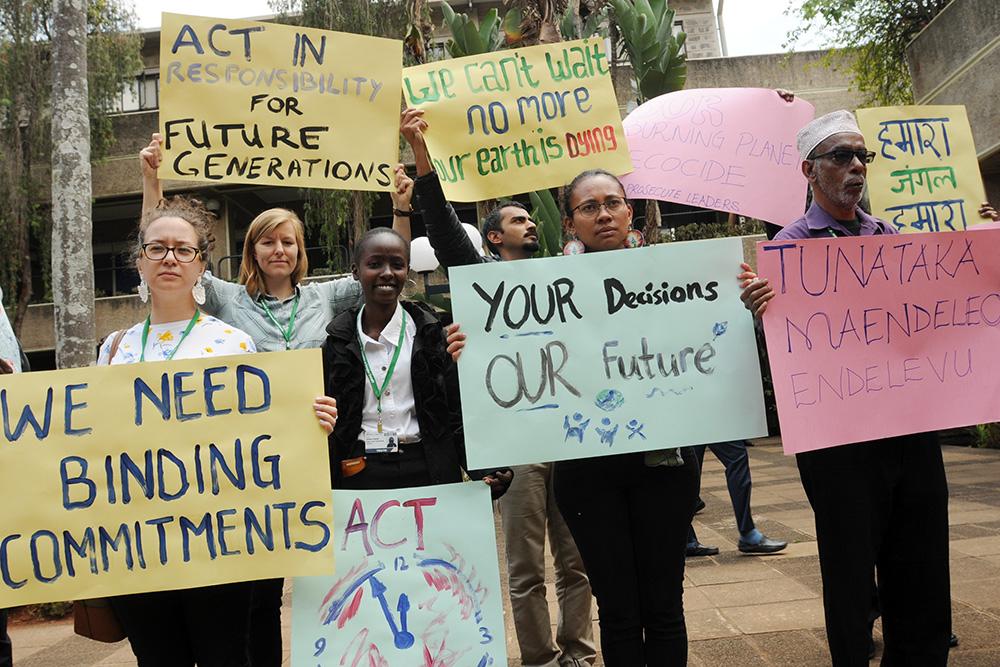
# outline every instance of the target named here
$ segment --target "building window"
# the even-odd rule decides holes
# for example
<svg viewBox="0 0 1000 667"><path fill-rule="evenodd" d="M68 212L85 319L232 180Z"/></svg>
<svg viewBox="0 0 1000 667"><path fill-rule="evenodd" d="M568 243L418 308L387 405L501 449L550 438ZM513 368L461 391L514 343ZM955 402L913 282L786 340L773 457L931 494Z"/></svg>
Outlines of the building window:
<svg viewBox="0 0 1000 667"><path fill-rule="evenodd" d="M104 297L134 294L139 282L139 278L133 261L128 250L117 252L95 254L93 258L94 266L95 296L99 298Z"/></svg>
<svg viewBox="0 0 1000 667"><path fill-rule="evenodd" d="M128 85L124 87L114 105L114 112L127 112L153 110L158 108L158 97L159 75L158 70L145 71L137 77Z"/></svg>
<svg viewBox="0 0 1000 667"><path fill-rule="evenodd" d="M684 32L684 24L683 20L675 20L673 24L673 35L675 38L682 32ZM686 42L680 49L679 54L683 56L687 55L687 46Z"/></svg>

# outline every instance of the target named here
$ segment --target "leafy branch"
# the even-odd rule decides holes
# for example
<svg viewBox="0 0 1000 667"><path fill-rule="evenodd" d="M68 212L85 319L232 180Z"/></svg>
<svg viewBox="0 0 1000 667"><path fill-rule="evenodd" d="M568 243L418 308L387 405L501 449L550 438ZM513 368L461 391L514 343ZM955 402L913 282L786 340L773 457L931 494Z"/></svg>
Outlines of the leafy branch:
<svg viewBox="0 0 1000 667"><path fill-rule="evenodd" d="M805 0L790 3L785 13L800 18L800 26L788 34L785 46L792 47L809 34L822 33L825 37L824 47L836 49L824 55L823 65L846 64L854 77L854 86L862 95L862 105L900 105L913 103L912 83L906 61L906 48L921 30L949 4L952 0Z"/></svg>

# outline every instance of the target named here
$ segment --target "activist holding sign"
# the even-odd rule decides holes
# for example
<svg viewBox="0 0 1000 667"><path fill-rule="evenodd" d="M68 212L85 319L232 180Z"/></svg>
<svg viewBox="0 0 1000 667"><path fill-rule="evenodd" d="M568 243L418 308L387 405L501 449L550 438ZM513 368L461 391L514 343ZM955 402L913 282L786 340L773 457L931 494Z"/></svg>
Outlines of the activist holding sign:
<svg viewBox="0 0 1000 667"><path fill-rule="evenodd" d="M362 289L366 305L338 315L328 327L329 334L323 348L327 392L336 399L343 414L331 436L331 474L336 488L359 489L388 489L460 482L465 465L464 440L455 366L446 348L444 328L431 308L421 303L399 300L409 269L409 244L401 235L384 227L369 230L356 245L352 270ZM508 488L513 474L508 468L491 471L468 471L471 478L484 480L491 488L495 497L500 497Z"/></svg>
<svg viewBox="0 0 1000 667"><path fill-rule="evenodd" d="M698 495L699 473L692 450L675 449L568 460L555 462L554 497L582 556L598 606L602 657L607 667L679 666L687 664L687 636L683 611L683 577L688 528ZM567 187L564 223L576 252L597 252L629 248L633 209L625 197L624 187L617 177L605 170L588 170L578 174ZM449 334L450 348L461 354L466 336L456 329Z"/></svg>
<svg viewBox="0 0 1000 667"><path fill-rule="evenodd" d="M553 463L515 465L510 491L499 500L505 542L512 613L522 661L525 665L551 665L558 661L592 665L596 657L591 618L591 589L578 549L555 502L552 485ZM539 250L537 227L524 205L512 200L500 201L483 220L482 233L491 255L483 257L464 231L452 206L445 197L438 174L432 166L424 138L428 126L422 110L410 108L401 115L400 131L413 150L417 176L414 187L429 240L442 266L448 267L491 262L497 257L502 261L529 259ZM544 551L547 532L556 575L559 616L554 643L546 597Z"/></svg>
<svg viewBox="0 0 1000 667"><path fill-rule="evenodd" d="M215 277L207 270L202 279L206 297L203 310L250 334L259 351L319 348L324 341L326 325L341 313L361 303L360 284L352 278L340 278L324 282L301 284L308 270L303 224L294 212L278 207L261 212L251 223L244 240L239 285ZM283 579L257 582L254 595L253 630L252 636L254 661L257 667L279 667L282 659L281 614ZM161 163L161 135L154 133L149 144L139 153L143 180L143 211L150 210L162 199L163 193L157 170ZM394 213L393 227L407 238L410 234L410 202L413 184L399 164L396 169L393 195Z"/></svg>
<svg viewBox="0 0 1000 667"><path fill-rule="evenodd" d="M814 511L822 577L826 628L834 666L868 664L874 572L878 574L878 600L883 616L884 664L946 665L948 654L951 616L948 541L947 484L937 433L920 433L799 453L796 457L804 489ZM866 182L867 165L876 155L868 149L852 113L837 110L806 125L797 136L802 171L809 182L814 200L804 217L785 227L774 240L897 234L892 225L866 214L858 205ZM758 318L776 294L767 279L759 279L744 263L742 299ZM871 413L858 415L859 419L876 418L876 405L871 402Z"/></svg>
<svg viewBox="0 0 1000 667"><path fill-rule="evenodd" d="M688 527L698 494L698 468L693 456L679 449L562 461L555 464L555 497L583 558L598 604L603 659L608 667L685 665L687 658L687 636L683 613L683 576ZM566 189L564 227L586 253L628 248L633 211L619 178L603 170L587 170L576 176Z"/></svg>
<svg viewBox="0 0 1000 667"><path fill-rule="evenodd" d="M133 252L141 280L138 293L144 302L151 300L151 312L143 322L109 336L101 347L98 364L120 364L252 353L257 349L248 334L200 312L199 306L207 299L202 280L211 243L212 214L196 201L175 197L144 213ZM213 586L127 595L111 598L111 605L128 638L140 665L250 664L249 641L250 606L253 593L252 581ZM317 397L313 406L322 427L331 433L337 417L336 402L327 396Z"/></svg>

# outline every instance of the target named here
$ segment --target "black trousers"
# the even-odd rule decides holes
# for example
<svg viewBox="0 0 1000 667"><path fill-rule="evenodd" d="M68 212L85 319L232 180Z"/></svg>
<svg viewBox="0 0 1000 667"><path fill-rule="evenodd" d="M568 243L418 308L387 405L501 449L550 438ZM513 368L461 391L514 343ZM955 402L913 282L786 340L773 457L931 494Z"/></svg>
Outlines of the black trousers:
<svg viewBox="0 0 1000 667"><path fill-rule="evenodd" d="M432 484L426 461L426 457L421 444L401 444L397 453L371 454L365 457L365 469L350 477L343 478L340 488L362 490L388 489L426 486Z"/></svg>
<svg viewBox="0 0 1000 667"><path fill-rule="evenodd" d="M282 663L281 611L284 579L267 579L253 582L249 636L252 667L280 667Z"/></svg>
<svg viewBox="0 0 1000 667"><path fill-rule="evenodd" d="M12 667L12 646L10 638L7 632L7 611L0 608L0 667Z"/></svg>
<svg viewBox="0 0 1000 667"><path fill-rule="evenodd" d="M579 549L598 603L602 656L607 667L670 667L687 665L687 638L683 610L683 579L687 533L698 492L698 469L694 454L686 449L683 467L646 467L642 453L561 462L555 463L554 486L555 499Z"/></svg>
<svg viewBox="0 0 1000 667"><path fill-rule="evenodd" d="M711 450L718 460L723 464L730 498L740 535L744 536L751 532L755 527L752 517L750 503L752 486L747 449L745 440L739 440L692 447L697 456L700 470L702 466L706 447ZM694 543L698 541L692 525L688 534L688 543Z"/></svg>
<svg viewBox="0 0 1000 667"><path fill-rule="evenodd" d="M136 594L111 598L111 604L128 637L132 649L138 660L139 667L233 667L247 667L251 666L248 637L253 581L207 587Z"/></svg>
<svg viewBox="0 0 1000 667"><path fill-rule="evenodd" d="M948 492L940 447L934 432L837 447L796 455L801 479L815 515L827 635L834 667L868 665L869 623L873 597L873 574L877 574L885 643L882 665L946 666L951 620L948 526Z"/></svg>

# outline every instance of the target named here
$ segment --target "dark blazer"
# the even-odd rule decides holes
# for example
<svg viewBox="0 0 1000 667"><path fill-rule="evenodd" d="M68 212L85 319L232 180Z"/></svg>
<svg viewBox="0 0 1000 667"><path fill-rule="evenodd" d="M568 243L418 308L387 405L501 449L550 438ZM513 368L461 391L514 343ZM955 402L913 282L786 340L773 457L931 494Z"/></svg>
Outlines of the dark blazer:
<svg viewBox="0 0 1000 667"><path fill-rule="evenodd" d="M403 301L402 305L416 327L410 368L416 412L421 434L421 441L431 479L435 484L461 481L461 469L466 467L464 437L458 388L457 368L447 352L443 327L432 309L423 303ZM334 431L329 437L332 482L335 488L341 480L341 460L365 456L364 443L360 440L366 378L357 335L356 325L359 308L355 307L337 316L327 328L328 337L322 348L326 393L337 400L338 418Z"/></svg>

